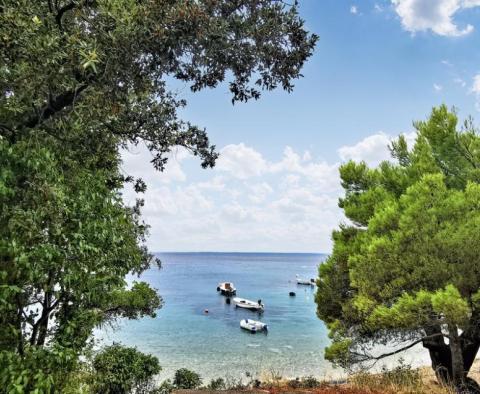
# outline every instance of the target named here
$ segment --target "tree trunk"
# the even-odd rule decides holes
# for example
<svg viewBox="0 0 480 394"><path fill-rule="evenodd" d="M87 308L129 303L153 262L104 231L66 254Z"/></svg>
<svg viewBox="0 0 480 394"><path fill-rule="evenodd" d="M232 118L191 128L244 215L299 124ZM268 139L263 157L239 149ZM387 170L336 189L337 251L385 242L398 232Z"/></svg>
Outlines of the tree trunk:
<svg viewBox="0 0 480 394"><path fill-rule="evenodd" d="M449 345L451 356L452 368L452 381L455 387L462 389L465 387L465 383L466 373L464 367L462 347L460 338L458 332L457 326L453 324L448 324L449 338Z"/></svg>
<svg viewBox="0 0 480 394"><path fill-rule="evenodd" d="M431 363L432 368L435 372L437 379L444 384L451 384L452 368L451 354L448 345L446 345L443 336L441 335L441 327L436 326L426 329L426 335L431 336L438 334L438 336L423 341L423 346L429 350L430 357L432 364Z"/></svg>
<svg viewBox="0 0 480 394"><path fill-rule="evenodd" d="M453 329L450 330L457 334L458 342L455 342L454 349L451 348L452 341L450 339L450 345L445 344L443 336L438 336L424 341L423 346L428 349L432 364L433 369L439 382L446 385L455 385L459 393L466 394L480 394L480 386L472 379L467 377L469 371L472 365L480 345L480 338L469 333L465 332L458 338L458 332ZM464 382L459 385L455 384L455 374L458 374L459 366L462 366L463 374L461 378ZM439 326L426 330L427 335L441 334L441 330ZM457 358L460 353L461 361ZM465 337L468 333L468 339Z"/></svg>
<svg viewBox="0 0 480 394"><path fill-rule="evenodd" d="M49 319L50 315L52 294L49 290L45 294L45 299L43 305L43 311L42 316L39 322L38 338L36 342L36 346L44 346L47 335Z"/></svg>

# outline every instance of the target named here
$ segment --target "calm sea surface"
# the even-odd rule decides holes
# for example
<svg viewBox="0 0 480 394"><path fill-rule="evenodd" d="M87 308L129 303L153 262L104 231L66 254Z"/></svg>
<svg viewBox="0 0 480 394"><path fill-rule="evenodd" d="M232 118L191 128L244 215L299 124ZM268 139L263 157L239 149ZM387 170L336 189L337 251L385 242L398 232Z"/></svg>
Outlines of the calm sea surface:
<svg viewBox="0 0 480 394"><path fill-rule="evenodd" d="M159 255L163 264L162 270L152 269L144 273L140 279L148 282L159 291L165 303L155 319L147 318L137 321L122 321L115 331L109 330L97 333L103 344L109 344L113 341L136 347L141 351L151 353L158 357L163 368L160 379L171 377L176 369L184 367L197 371L206 380L217 377L241 378L247 371L254 375L276 373L290 377L309 375L327 377L337 374L323 358L323 349L329 342L324 324L315 316L314 289L294 283L296 274L306 278L316 278L318 265L324 260L325 255L313 254L194 253L165 253ZM232 281L237 288L237 296L254 300L261 299L265 305L265 311L259 320L269 324L269 334L252 334L240 329L239 321L244 318L258 318L258 314L226 304L225 298L216 291L217 284L222 281ZM296 292L296 297L289 297L290 290ZM209 310L208 316L204 312L205 308Z"/></svg>

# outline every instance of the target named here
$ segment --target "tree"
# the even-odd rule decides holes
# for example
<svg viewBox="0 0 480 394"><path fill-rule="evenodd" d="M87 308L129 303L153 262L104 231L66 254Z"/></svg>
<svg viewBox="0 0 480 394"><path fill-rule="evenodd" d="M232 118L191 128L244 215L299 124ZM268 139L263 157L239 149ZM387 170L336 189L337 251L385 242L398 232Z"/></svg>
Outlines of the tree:
<svg viewBox="0 0 480 394"><path fill-rule="evenodd" d="M143 245L146 229L139 216L138 207L125 207L117 190L111 190L108 180L113 172L102 169L95 171L83 168L33 139L13 144L0 139L0 279L0 385L11 390L17 385L27 391L36 388L48 393L52 384L58 391L63 382L62 375L73 369L94 328L118 317L133 319L145 316L154 316L161 303L159 296L144 282L135 283L129 288L124 278L129 272L140 273L154 261Z"/></svg>
<svg viewBox="0 0 480 394"><path fill-rule="evenodd" d="M341 167L340 172L345 195L339 202L350 222L333 233L334 248L332 254L319 269L318 289L316 294L317 314L328 326L332 343L326 350L325 357L343 367L378 360L420 344L428 350L434 369L439 380L473 392L480 392L480 387L467 376L480 346L480 252L474 245L479 245L480 205L480 138L471 121L465 121L463 129L457 130L457 115L443 106L432 110L429 120L415 123L417 134L413 148L409 149L403 136L391 144L391 151L396 163L384 162L377 168L371 169L364 163L349 162ZM392 346L391 352L379 353L378 344Z"/></svg>
<svg viewBox="0 0 480 394"><path fill-rule="evenodd" d="M185 100L177 100L166 81L176 79L189 84L192 91L215 87L227 80L233 102L259 98L262 90L271 90L280 87L290 92L293 87L292 80L301 76L300 71L305 61L312 53L317 37L306 32L297 12L297 5L287 6L284 2L272 0L148 0L142 1L120 0L6 0L0 6L0 129L9 141L15 141L34 132L41 132L77 148L78 158L90 153L96 154L109 145L146 143L154 155L153 162L156 168L163 169L166 162L165 154L175 145L183 146L201 158L203 167L213 166L217 156L204 131L177 117L177 109L186 105Z"/></svg>
<svg viewBox="0 0 480 394"><path fill-rule="evenodd" d="M141 179L134 179L121 171L121 149L144 141L152 153L154 167L162 171L173 146L183 146L201 159L203 168L213 166L217 155L204 130L179 118L177 111L187 103L177 98L169 83L174 80L188 84L193 92L227 83L234 102L259 98L262 90L281 88L290 91L306 59L311 56L317 37L308 33L298 15L297 4L290 5L274 0L142 0L5 0L0 3L0 386L6 390L50 392L60 391L67 375L72 371L94 328L120 317L133 318L152 316L161 305L161 298L145 282L128 286L124 279L127 273L139 274L156 262L143 245L148 229L140 218L141 199L132 207L124 206L120 192L126 183L132 183L138 193L147 187Z"/></svg>
<svg viewBox="0 0 480 394"><path fill-rule="evenodd" d="M93 377L96 392L104 394L127 394L132 392L137 393L146 393L153 387L152 380L153 376L161 371L157 357L143 354L134 348L124 347L118 344L114 344L111 346L107 347L95 356L93 363L94 374Z"/></svg>

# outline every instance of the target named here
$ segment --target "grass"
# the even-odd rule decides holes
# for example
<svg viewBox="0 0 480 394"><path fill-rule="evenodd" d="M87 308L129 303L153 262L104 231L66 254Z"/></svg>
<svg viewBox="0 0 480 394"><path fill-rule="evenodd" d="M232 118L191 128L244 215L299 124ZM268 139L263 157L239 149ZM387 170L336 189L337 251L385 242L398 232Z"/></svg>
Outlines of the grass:
<svg viewBox="0 0 480 394"><path fill-rule="evenodd" d="M428 368L414 369L407 365L402 364L391 370L384 369L378 374L364 372L351 375L345 382L337 383L322 381L310 376L288 380L282 378L278 373L271 371L260 375L262 379L252 379L248 384L228 384L222 385L221 394L261 393L278 394L288 393L307 394L455 394L451 389L443 387L436 382L434 374ZM207 394L220 392L207 387L199 391L177 391L178 394L197 393Z"/></svg>

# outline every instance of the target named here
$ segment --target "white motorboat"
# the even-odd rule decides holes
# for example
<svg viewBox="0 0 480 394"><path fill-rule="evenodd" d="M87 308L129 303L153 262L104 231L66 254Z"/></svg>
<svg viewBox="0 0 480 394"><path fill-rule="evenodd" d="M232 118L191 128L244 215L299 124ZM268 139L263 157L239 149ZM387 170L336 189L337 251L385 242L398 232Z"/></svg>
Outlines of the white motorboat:
<svg viewBox="0 0 480 394"><path fill-rule="evenodd" d="M261 301L260 299L256 302L249 300L241 298L236 297L232 299L236 307L244 308L247 309L255 311L262 311L264 310L264 306Z"/></svg>
<svg viewBox="0 0 480 394"><path fill-rule="evenodd" d="M297 284L302 285L316 286L315 285L315 279L304 279L300 277L298 276L300 275L296 275L296 280Z"/></svg>
<svg viewBox="0 0 480 394"><path fill-rule="evenodd" d="M268 329L268 325L262 322L249 319L244 319L240 321L240 327L253 333L255 333L261 331L267 331Z"/></svg>
<svg viewBox="0 0 480 394"><path fill-rule="evenodd" d="M234 283L228 282L223 282L218 284L217 289L222 295L231 296L236 294L236 289L233 284Z"/></svg>

